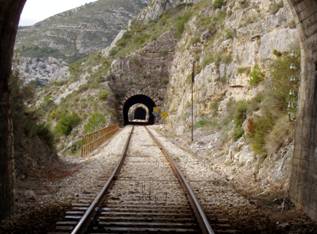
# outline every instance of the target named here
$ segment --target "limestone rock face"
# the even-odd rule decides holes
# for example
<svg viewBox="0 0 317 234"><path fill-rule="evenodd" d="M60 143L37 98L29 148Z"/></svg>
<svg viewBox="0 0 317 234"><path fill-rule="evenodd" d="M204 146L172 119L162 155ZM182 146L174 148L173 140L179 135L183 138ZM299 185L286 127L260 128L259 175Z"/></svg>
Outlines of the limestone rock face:
<svg viewBox="0 0 317 234"><path fill-rule="evenodd" d="M68 64L63 60L52 57L44 58L28 58L22 57L18 63L17 68L20 72L20 76L24 77L23 82L28 83L34 81L38 83L38 85L46 85L52 81L61 81L67 79L69 75L69 71Z"/></svg>
<svg viewBox="0 0 317 234"><path fill-rule="evenodd" d="M193 16L186 25L184 32L176 47L176 51L170 69L170 76L164 109L169 113L167 125L173 134L190 139L192 104L192 86L193 84L195 141L191 146L198 155L205 155L205 159L210 161L211 165L223 172L231 179L236 181L242 189L249 188L255 192L283 191L287 190L293 147L292 136L285 134L285 141L271 149L265 149L267 154L263 156L255 152L251 141L247 135L253 133L255 126L255 117L263 117L263 110L252 110L252 114L246 114L244 122L241 127L244 135L234 140L235 122L234 118L229 118L231 122L225 124L223 120L228 114L235 115L227 110L230 103L247 102L253 99L267 87L261 82L256 86L252 86L250 81L252 69L259 67L265 78L270 82L270 66L280 54L288 53L299 49L299 36L292 13L287 1L255 0L241 1L227 0L222 7L217 9L203 1L197 3ZM194 83L192 83L192 73L195 60L195 74ZM289 123L287 116L284 122Z"/></svg>
<svg viewBox="0 0 317 234"><path fill-rule="evenodd" d="M170 9L175 8L182 5L187 5L199 2L200 0L155 0L150 3L150 5L146 8L138 15L137 20L142 22L145 23L149 23L147 22L158 20L161 15Z"/></svg>
<svg viewBox="0 0 317 234"><path fill-rule="evenodd" d="M176 129L178 134L182 134L190 129L191 121L191 81L192 63L196 59L196 73L194 89L194 104L196 121L202 118L212 119L215 111L223 112L227 103L231 98L235 100L250 99L256 95L261 88L252 88L249 83L249 72L257 64L264 72L268 74L268 67L275 57L274 50L283 53L299 48L299 39L298 32L294 25L292 13L287 2L266 0L262 1L250 0L245 4L240 1L229 1L220 9L215 9L209 4L194 13L194 16L187 25L181 40L178 41L177 49L171 65L170 78L167 94L168 99L165 107L169 114L168 123ZM215 103L217 103L217 107L214 111Z"/></svg>

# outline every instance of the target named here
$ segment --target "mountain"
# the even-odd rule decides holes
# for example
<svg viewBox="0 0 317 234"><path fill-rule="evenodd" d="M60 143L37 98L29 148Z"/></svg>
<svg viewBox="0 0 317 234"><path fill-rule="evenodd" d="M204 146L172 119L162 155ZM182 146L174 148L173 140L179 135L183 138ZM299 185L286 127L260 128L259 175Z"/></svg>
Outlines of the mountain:
<svg viewBox="0 0 317 234"><path fill-rule="evenodd" d="M68 72L68 68L67 64L100 49L105 48L110 45L113 40L120 31L127 26L129 21L135 17L147 4L147 0L100 0L59 14L51 17L32 26L26 27L21 27L18 32L16 44L16 49L19 59L19 72L23 75L27 82L31 80L37 80L42 83L46 81L63 79L67 78Z"/></svg>

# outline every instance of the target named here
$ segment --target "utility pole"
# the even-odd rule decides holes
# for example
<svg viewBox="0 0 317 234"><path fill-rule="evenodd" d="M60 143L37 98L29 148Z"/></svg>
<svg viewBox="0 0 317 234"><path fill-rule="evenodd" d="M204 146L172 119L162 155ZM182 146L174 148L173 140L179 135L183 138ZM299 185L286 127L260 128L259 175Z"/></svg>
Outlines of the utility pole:
<svg viewBox="0 0 317 234"><path fill-rule="evenodd" d="M191 91L191 100L192 98L191 103L192 104L191 111L191 140L193 143L194 139L194 91L195 75L195 62L194 60L192 67L192 74Z"/></svg>

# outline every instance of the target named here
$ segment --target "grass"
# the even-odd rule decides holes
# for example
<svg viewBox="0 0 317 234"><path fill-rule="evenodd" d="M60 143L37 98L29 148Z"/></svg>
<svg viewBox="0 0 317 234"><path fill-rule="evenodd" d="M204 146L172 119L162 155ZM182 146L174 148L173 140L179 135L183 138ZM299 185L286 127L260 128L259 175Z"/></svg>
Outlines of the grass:
<svg viewBox="0 0 317 234"><path fill-rule="evenodd" d="M180 7L172 9L168 11L160 17L160 19L156 21L153 21L145 25L137 22L133 22L130 29L123 36L117 43L117 46L110 51L111 58L116 58L123 57L141 48L147 43L155 40L165 32L171 31L175 31L175 37L179 39L182 35L185 29L187 22L191 19L193 11L191 7L180 6Z"/></svg>
<svg viewBox="0 0 317 234"><path fill-rule="evenodd" d="M99 93L99 99L102 101L106 101L107 100L109 95L108 91L104 90L101 90Z"/></svg>
<svg viewBox="0 0 317 234"><path fill-rule="evenodd" d="M23 48L18 51L21 55L25 57L44 58L53 57L57 58L61 58L65 59L65 57L59 50L51 48L46 47L30 46L32 47L27 47Z"/></svg>
<svg viewBox="0 0 317 234"><path fill-rule="evenodd" d="M284 7L284 4L282 0L278 2L275 2L275 1L270 4L269 9L270 13L272 14L276 14L280 9Z"/></svg>
<svg viewBox="0 0 317 234"><path fill-rule="evenodd" d="M84 129L85 133L90 133L95 131L103 127L106 123L106 118L102 113L98 112L94 113L93 113L88 120L88 121L84 127Z"/></svg>
<svg viewBox="0 0 317 234"><path fill-rule="evenodd" d="M78 126L81 120L77 114L73 112L74 113L63 113L56 125L54 130L57 135L61 135L66 136L70 135L70 134L75 127Z"/></svg>
<svg viewBox="0 0 317 234"><path fill-rule="evenodd" d="M237 71L238 74L245 74L249 75L251 71L251 68L249 67L239 67Z"/></svg>
<svg viewBox="0 0 317 234"><path fill-rule="evenodd" d="M213 0L212 3L213 7L216 8L221 8L223 5L224 7L225 1L223 0Z"/></svg>
<svg viewBox="0 0 317 234"><path fill-rule="evenodd" d="M19 78L17 74L13 74L10 79L10 83L9 84L11 92L11 106L13 123L15 127L14 131L15 145L23 146L25 139L22 138L26 136L26 137L30 138L37 137L43 142L53 151L55 151L54 142L54 137L48 124L41 123L36 113L27 111L24 102L26 99L30 99L33 97L29 96L35 94L32 92L25 92L25 86L23 89Z"/></svg>
<svg viewBox="0 0 317 234"><path fill-rule="evenodd" d="M251 87L255 87L259 85L265 78L265 74L262 71L259 65L257 63L252 69L250 73L250 76L249 83Z"/></svg>
<svg viewBox="0 0 317 234"><path fill-rule="evenodd" d="M215 128L213 127L217 126L217 121L214 119L209 118L211 119L209 119L203 118L199 120L195 123L194 127L195 125L195 128Z"/></svg>
<svg viewBox="0 0 317 234"><path fill-rule="evenodd" d="M266 153L265 147L266 141L265 142L266 137L271 131L274 125L274 117L270 114L272 113L266 113L262 116L258 117L254 120L254 128L253 132L248 135L249 142L254 152L259 155L262 155Z"/></svg>
<svg viewBox="0 0 317 234"><path fill-rule="evenodd" d="M230 64L232 61L232 55L227 53L208 53L203 59L201 67L201 69L205 68L208 65L213 63L217 65L220 65L222 63L226 64Z"/></svg>
<svg viewBox="0 0 317 234"><path fill-rule="evenodd" d="M252 105L261 110L261 114L254 119L254 132L248 135L248 140L250 143L254 152L260 155L271 154L277 151L284 141L290 134L292 126L287 117L287 108L289 97L289 90L291 89L298 90L299 82L290 82L288 77L293 76L300 77L300 69L296 70L295 71L290 69L290 65L293 64L299 68L300 68L300 55L299 50L294 57L287 54L279 54L270 66L270 73L271 79L265 82L265 89L261 95L261 99L255 104Z"/></svg>
<svg viewBox="0 0 317 234"><path fill-rule="evenodd" d="M234 122L234 126L233 137L236 141L237 140L243 136L244 132L242 125L246 119L247 115L248 103L245 101L238 101L236 104L233 118Z"/></svg>

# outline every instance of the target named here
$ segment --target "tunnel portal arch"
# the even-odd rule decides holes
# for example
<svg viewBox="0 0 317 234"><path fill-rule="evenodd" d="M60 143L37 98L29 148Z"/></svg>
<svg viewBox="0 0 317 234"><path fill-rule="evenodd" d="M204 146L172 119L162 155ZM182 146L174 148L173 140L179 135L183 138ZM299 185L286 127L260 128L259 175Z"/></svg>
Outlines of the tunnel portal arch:
<svg viewBox="0 0 317 234"><path fill-rule="evenodd" d="M139 103L140 104L136 104L131 107L130 108L128 114L129 121L132 122L136 120L142 120L147 122L149 121L150 113L150 112L147 106Z"/></svg>
<svg viewBox="0 0 317 234"><path fill-rule="evenodd" d="M153 99L148 96L141 94L137 95L132 96L126 100L123 106L122 114L123 116L123 124L125 125L134 124L138 124L138 123L135 119L136 109L141 108L146 111L145 121L139 122L139 124L143 124L150 125L155 123L154 109L156 106L155 101L154 103Z"/></svg>

